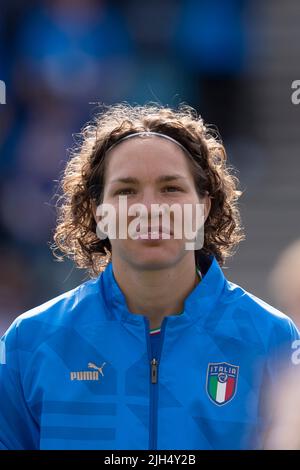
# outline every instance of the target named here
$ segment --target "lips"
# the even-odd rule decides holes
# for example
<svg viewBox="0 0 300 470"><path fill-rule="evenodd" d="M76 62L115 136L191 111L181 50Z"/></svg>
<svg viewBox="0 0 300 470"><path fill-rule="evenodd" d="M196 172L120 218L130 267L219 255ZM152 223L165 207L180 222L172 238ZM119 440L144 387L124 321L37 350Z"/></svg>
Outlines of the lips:
<svg viewBox="0 0 300 470"><path fill-rule="evenodd" d="M173 235L173 231L170 228L162 226L155 226L151 227L148 227L148 231L143 233L147 234L146 233L150 234L159 233L160 235L163 233L169 235ZM138 234L139 233L141 232L140 228L140 224L139 223L136 230Z"/></svg>

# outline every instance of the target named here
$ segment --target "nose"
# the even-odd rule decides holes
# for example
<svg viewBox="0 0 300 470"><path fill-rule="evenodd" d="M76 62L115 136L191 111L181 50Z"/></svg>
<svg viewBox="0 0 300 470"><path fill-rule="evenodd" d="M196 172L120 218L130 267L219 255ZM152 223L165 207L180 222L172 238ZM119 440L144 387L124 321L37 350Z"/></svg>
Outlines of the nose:
<svg viewBox="0 0 300 470"><path fill-rule="evenodd" d="M146 207L148 214L150 214L153 209L153 205L157 205L162 204L162 201L157 193L154 189L150 188L149 189L145 189L142 194L140 200L139 198L139 203Z"/></svg>
<svg viewBox="0 0 300 470"><path fill-rule="evenodd" d="M169 208L164 200L162 200L159 194L152 189L149 189L144 191L140 198L138 202L143 205L145 209L145 213L141 214L141 224L146 226L156 228L154 227L170 226L171 222L166 222L166 217L170 217L170 213Z"/></svg>

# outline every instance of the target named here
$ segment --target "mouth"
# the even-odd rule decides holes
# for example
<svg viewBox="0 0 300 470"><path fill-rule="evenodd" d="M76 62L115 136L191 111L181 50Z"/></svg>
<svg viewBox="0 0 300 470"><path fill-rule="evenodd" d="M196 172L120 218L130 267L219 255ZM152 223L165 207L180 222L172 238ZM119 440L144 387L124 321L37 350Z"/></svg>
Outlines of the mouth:
<svg viewBox="0 0 300 470"><path fill-rule="evenodd" d="M171 229L167 227L159 226L149 228L146 231L144 226L142 230L140 230L140 225L137 226L136 234L138 237L138 239L170 239L173 234L173 233Z"/></svg>

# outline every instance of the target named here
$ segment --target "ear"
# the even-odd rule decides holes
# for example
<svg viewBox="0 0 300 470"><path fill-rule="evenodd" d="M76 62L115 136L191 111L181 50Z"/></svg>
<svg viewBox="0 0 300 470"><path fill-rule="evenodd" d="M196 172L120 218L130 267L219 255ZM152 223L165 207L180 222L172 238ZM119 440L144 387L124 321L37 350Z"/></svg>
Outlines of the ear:
<svg viewBox="0 0 300 470"><path fill-rule="evenodd" d="M208 192L206 192L206 194L203 199L203 203L205 204L205 223L207 219L211 209L211 198Z"/></svg>
<svg viewBox="0 0 300 470"><path fill-rule="evenodd" d="M96 222L96 225L99 221L99 216L96 215L97 207L95 200L92 200L91 203L92 210L95 222Z"/></svg>
<svg viewBox="0 0 300 470"><path fill-rule="evenodd" d="M108 236L106 233L102 232L101 228L98 225L103 216L101 215L97 215L97 209L99 206L97 205L95 200L91 200L91 206L93 215L96 225L96 233L101 240L104 240L109 237Z"/></svg>

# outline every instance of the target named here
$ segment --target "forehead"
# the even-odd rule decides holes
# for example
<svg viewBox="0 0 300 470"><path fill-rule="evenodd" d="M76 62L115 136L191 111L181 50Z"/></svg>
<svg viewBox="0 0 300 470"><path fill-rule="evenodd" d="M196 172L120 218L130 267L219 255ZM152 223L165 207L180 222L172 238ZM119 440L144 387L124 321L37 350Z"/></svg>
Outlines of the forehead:
<svg viewBox="0 0 300 470"><path fill-rule="evenodd" d="M124 176L142 175L158 175L167 171L172 172L180 173L184 176L191 175L188 159L183 149L175 143L163 138L155 136L149 137L138 137L122 142L114 147L109 153L107 157L106 174L107 181L113 178Z"/></svg>

